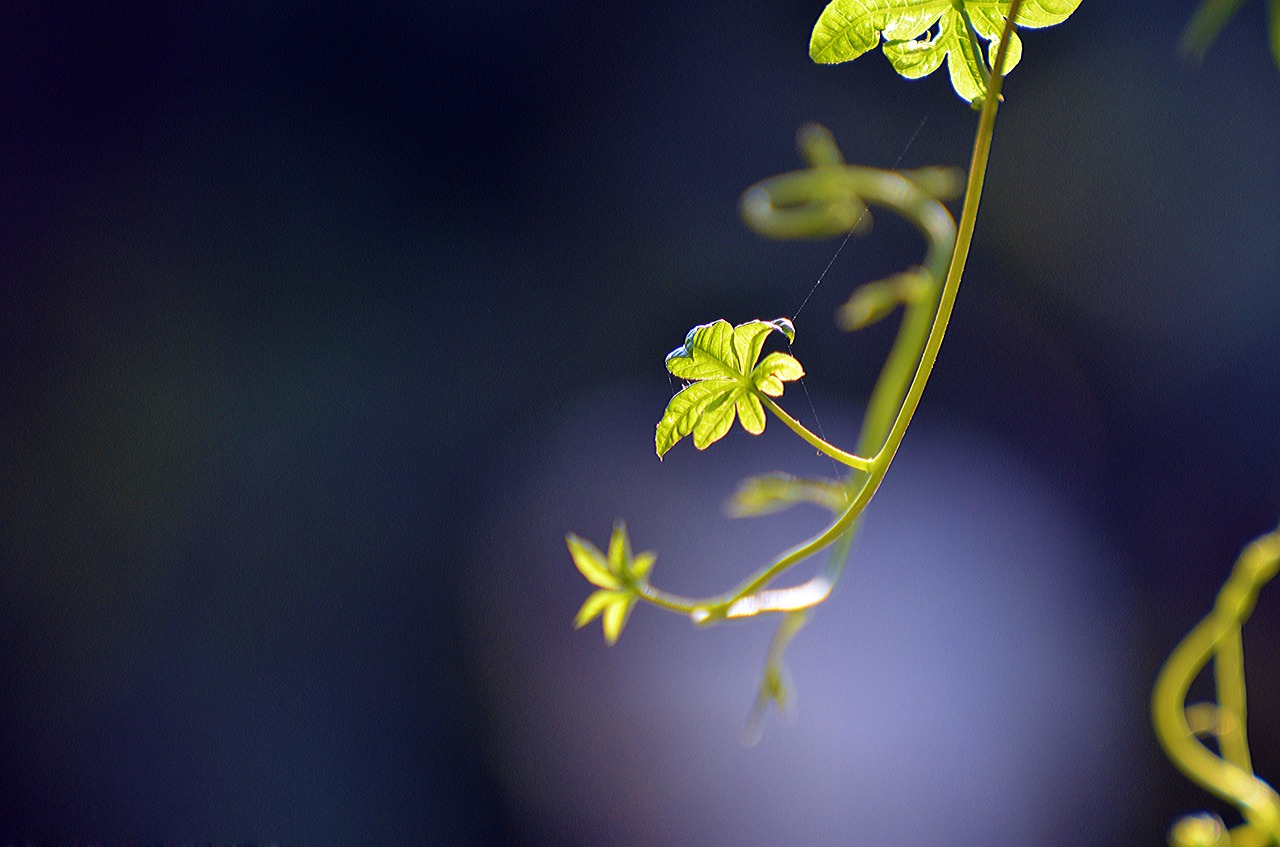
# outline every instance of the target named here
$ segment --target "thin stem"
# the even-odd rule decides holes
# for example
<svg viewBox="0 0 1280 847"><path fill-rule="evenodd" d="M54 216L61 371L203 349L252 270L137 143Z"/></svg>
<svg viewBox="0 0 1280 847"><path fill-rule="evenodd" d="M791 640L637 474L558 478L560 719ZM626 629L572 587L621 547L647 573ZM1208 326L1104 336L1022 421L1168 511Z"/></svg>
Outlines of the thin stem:
<svg viewBox="0 0 1280 847"><path fill-rule="evenodd" d="M1157 736L1170 759L1191 779L1213 793L1240 806L1250 820L1270 830L1280 843L1280 800L1268 786L1249 772L1216 756L1195 738L1186 719L1185 702L1191 683L1212 656L1218 635L1217 621L1207 617L1192 630L1173 652L1157 680L1153 695L1153 722Z"/></svg>
<svg viewBox="0 0 1280 847"><path fill-rule="evenodd" d="M875 458L878 465L883 456L886 464L891 461L919 404L926 383L934 365L952 312L973 236L993 136L995 120L1000 101L1004 62L1022 0L1015 0L1011 5L998 48L975 139L955 247L935 318L918 368L898 416L884 446Z"/></svg>
<svg viewBox="0 0 1280 847"><path fill-rule="evenodd" d="M883 444L909 385L912 364L918 361L929 332L932 317L936 310L944 272L939 270L931 278L936 281L927 295L908 302L897 337L871 395L860 431L859 450L863 452L878 452ZM858 524L855 519L839 537L823 570L804 583L780 589L767 589L736 601L725 615L732 618L745 615L813 607L825 601L842 575ZM866 473L851 473L846 482L850 498L855 497L867 478ZM954 246L954 234L946 240Z"/></svg>
<svg viewBox="0 0 1280 847"><path fill-rule="evenodd" d="M727 617L729 609L740 600L761 590L784 571L840 539L856 522L884 479L918 405L938 354L953 308L974 232L991 145L1003 78L1004 62L1022 0L1013 0L999 44L976 134L957 236L938 305L920 360L898 413L883 445L876 454L863 479L850 481L859 488L847 508L821 533L787 550L732 590L716 597L696 600L646 587L641 597L667 609L688 613L696 623L711 623ZM770 203L770 197L763 183L749 193L752 207Z"/></svg>
<svg viewBox="0 0 1280 847"><path fill-rule="evenodd" d="M793 611L784 615L770 645L763 676L756 699L743 734L743 741L746 746L752 746L759 742L762 735L763 718L770 702L776 702L780 709L785 709L791 696L783 660L787 646L809 620L807 611Z"/></svg>
<svg viewBox="0 0 1280 847"><path fill-rule="evenodd" d="M1246 728L1246 702L1242 635L1238 624L1225 628L1220 635L1214 659L1214 675L1219 704L1217 737L1220 751L1224 759L1244 771L1252 771L1251 759L1248 746Z"/></svg>
<svg viewBox="0 0 1280 847"><path fill-rule="evenodd" d="M859 447L860 452L878 452L883 445L910 383L913 364L918 361L930 330L932 317L935 313L950 254L939 247L955 248L955 232L948 215L948 227L931 226L930 231L938 237L929 239L930 248L925 267L932 282L926 295L907 302L897 337L870 397L860 430ZM837 539L826 564L822 571L803 583L780 589L765 589L738 599L727 610L726 617L732 618L764 613L811 608L825 601L842 575L859 523L855 518ZM855 498L867 478L866 473L850 473L846 483L850 498Z"/></svg>
<svg viewBox="0 0 1280 847"><path fill-rule="evenodd" d="M637 595L642 599L654 605L677 613L689 615L694 614L696 610L703 608L707 605L706 601L691 598L665 591L646 583L635 586Z"/></svg>
<svg viewBox="0 0 1280 847"><path fill-rule="evenodd" d="M973 56L983 82L989 87L991 74L983 58L983 51L977 32L967 8L961 6L960 11L966 27L968 48L973 52Z"/></svg>
<svg viewBox="0 0 1280 847"><path fill-rule="evenodd" d="M1239 638L1241 626L1252 611L1260 588L1275 576L1280 564L1280 529L1253 541L1242 553L1217 598L1214 608L1176 647L1157 678L1152 697L1152 717L1157 736L1168 757L1192 780L1240 808L1250 828L1268 839L1263 843L1280 844L1280 795L1234 758L1247 761L1247 751L1240 757L1238 749L1228 754L1228 747L1244 744L1243 674L1242 657L1230 644ZM1219 683L1219 730L1224 722L1242 722L1230 728L1220 736L1225 759L1215 755L1197 739L1188 722L1186 700L1191 684L1212 658ZM1238 738L1230 740L1226 737L1238 730Z"/></svg>
<svg viewBox="0 0 1280 847"><path fill-rule="evenodd" d="M861 453L877 454L883 447L901 408L929 334L933 317L936 312L946 265L932 277L928 293L906 305L897 337L870 397L863 421L858 447ZM954 234L951 241L954 247Z"/></svg>
<svg viewBox="0 0 1280 847"><path fill-rule="evenodd" d="M954 304L974 232L1000 97L1005 59L1021 0L1013 0L999 45L987 95L979 120L955 246L938 307L918 366L895 422L854 500L826 531L804 543L793 548L745 582L733 593L734 599L749 594L765 585L785 569L834 541L853 524L874 495L887 472L917 407L937 357Z"/></svg>
<svg viewBox="0 0 1280 847"><path fill-rule="evenodd" d="M792 417L767 395L759 394L759 398L765 406L769 410L808 443L823 453L848 466L860 470L866 470L870 468L872 463L870 459L848 453L836 447L813 433Z"/></svg>
<svg viewBox="0 0 1280 847"><path fill-rule="evenodd" d="M908 303L903 325L872 392L863 425L858 451L865 453L879 451L897 415L920 358L940 290L956 243L956 225L944 207L914 182L900 174L841 164L833 164L775 176L758 183L743 194L742 213L755 230L772 235L797 232L813 235L814 221L834 217L833 225L842 223L855 212L842 207L852 198L882 206L914 224L922 234L927 246L921 267L933 282L933 293Z"/></svg>
<svg viewBox="0 0 1280 847"><path fill-rule="evenodd" d="M858 525L856 521L832 545L828 563L824 570L804 583L780 589L765 589L746 596L733 603L726 612L726 618L747 617L766 612L791 612L813 608L826 600L829 596L840 576L849 553Z"/></svg>

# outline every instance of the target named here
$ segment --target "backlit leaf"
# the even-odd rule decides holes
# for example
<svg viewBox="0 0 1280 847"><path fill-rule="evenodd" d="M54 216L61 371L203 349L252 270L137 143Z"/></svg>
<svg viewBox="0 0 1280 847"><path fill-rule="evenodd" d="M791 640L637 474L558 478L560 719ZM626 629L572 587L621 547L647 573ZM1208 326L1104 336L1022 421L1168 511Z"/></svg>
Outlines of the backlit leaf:
<svg viewBox="0 0 1280 847"><path fill-rule="evenodd" d="M785 353L772 352L752 370L751 378L756 387L763 393L773 397L781 396L784 390L783 383L801 378L804 374L803 368L795 358Z"/></svg>
<svg viewBox="0 0 1280 847"><path fill-rule="evenodd" d="M797 380L804 375L803 366L789 354L774 351L757 364L767 336L774 331L782 332L790 342L794 337L794 328L788 319L769 321L757 320L734 326L723 320L695 327L688 333L684 344L668 355L666 364L670 374L693 382L672 397L656 430L655 443L659 458L683 438L692 434L696 449L703 449L723 437L737 418L751 434L763 433L766 413L759 396L782 396L784 382Z"/></svg>
<svg viewBox="0 0 1280 847"><path fill-rule="evenodd" d="M570 533L566 537L566 542L575 565L588 581L602 589L618 589L622 583L610 572L604 556L593 544Z"/></svg>
<svg viewBox="0 0 1280 847"><path fill-rule="evenodd" d="M817 63L830 64L850 61L883 42L883 51L897 72L912 80L932 73L946 60L953 87L962 98L971 102L986 95L988 68L994 61L997 44L1011 4L1007 0L832 0L821 14L811 35L810 56ZM1018 27L1035 28L1061 23L1078 7L1080 0L1028 0L1019 8ZM1003 72L1008 73L1017 65L1023 48L1016 34L1012 35ZM989 42L986 62L974 47L970 24L976 36Z"/></svg>
<svg viewBox="0 0 1280 847"><path fill-rule="evenodd" d="M606 562L611 574L625 575L631 556L631 549L624 522L618 521L614 526L608 546Z"/></svg>
<svg viewBox="0 0 1280 847"><path fill-rule="evenodd" d="M635 602L635 596L629 596L615 601L605 608L603 616L603 630L606 643L611 646L617 642L618 638L628 619Z"/></svg>
<svg viewBox="0 0 1280 847"><path fill-rule="evenodd" d="M636 556L632 562L631 569L632 576L637 580L646 580L656 559L656 555L651 552L645 552Z"/></svg>
<svg viewBox="0 0 1280 847"><path fill-rule="evenodd" d="M620 597L625 597L625 592L616 591L604 589L600 589L592 593L583 604L576 615L574 624L575 628L581 628L599 615Z"/></svg>
<svg viewBox="0 0 1280 847"><path fill-rule="evenodd" d="M656 559L656 554L647 551L634 556L624 522L619 521L615 524L607 549L607 553L603 553L591 543L571 533L566 536L567 545L576 567L598 589L590 594L575 616L574 627L580 628L600 616L606 641L610 645L615 644L639 596Z"/></svg>
<svg viewBox="0 0 1280 847"><path fill-rule="evenodd" d="M745 517L771 514L788 508L798 503L812 503L836 512L843 510L848 504L847 486L828 480L802 478L783 473L772 473L747 478L741 482L726 504L726 511L732 517Z"/></svg>

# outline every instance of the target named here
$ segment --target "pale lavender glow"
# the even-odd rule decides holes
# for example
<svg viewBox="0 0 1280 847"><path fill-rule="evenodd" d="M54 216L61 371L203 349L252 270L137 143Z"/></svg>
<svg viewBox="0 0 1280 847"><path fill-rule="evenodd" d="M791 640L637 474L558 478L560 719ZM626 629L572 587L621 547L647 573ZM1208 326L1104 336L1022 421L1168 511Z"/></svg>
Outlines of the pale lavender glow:
<svg viewBox="0 0 1280 847"><path fill-rule="evenodd" d="M486 691L493 714L495 755L513 804L532 829L571 841L622 844L1084 844L1113 833L1124 812L1112 794L1148 767L1125 739L1142 734L1145 711L1129 661L1126 589L1101 538L1027 461L995 443L922 420L914 425L898 462L869 512L845 578L788 651L799 698L794 722L769 719L761 745L747 750L738 743L773 624L761 618L697 630L678 617L640 606L616 647L605 649L598 626L574 633L569 620L589 588L575 574L560 539L568 528L603 542L615 517L626 517L636 548L658 550L654 582L684 593L709 593L731 585L754 563L815 531L822 517L812 510L737 522L720 517L718 505L744 474L781 469L831 475L831 465L780 431L727 440L702 454L678 448L661 464L652 456L652 432L638 399L615 393L581 405L531 453L511 496L491 505L491 525L508 528L482 551L473 594ZM848 444L851 435L828 421L827 437Z"/></svg>

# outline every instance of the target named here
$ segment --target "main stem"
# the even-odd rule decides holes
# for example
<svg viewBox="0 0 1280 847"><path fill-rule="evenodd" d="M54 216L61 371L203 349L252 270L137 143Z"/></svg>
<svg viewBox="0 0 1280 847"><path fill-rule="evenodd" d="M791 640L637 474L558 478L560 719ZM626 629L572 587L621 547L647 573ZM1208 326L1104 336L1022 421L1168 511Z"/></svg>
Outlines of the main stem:
<svg viewBox="0 0 1280 847"><path fill-rule="evenodd" d="M834 542L856 521L876 492L894 458L918 405L936 360L953 308L974 233L1002 88L1004 62L1022 0L1012 0L998 48L976 134L955 245L935 317L918 367L886 441L874 458L861 489L846 510L822 533L787 551L730 592L715 598L693 600L644 585L640 593L647 601L666 608L691 614L697 623L709 623L724 617L736 601L763 588L782 572Z"/></svg>
<svg viewBox="0 0 1280 847"><path fill-rule="evenodd" d="M1014 0L1011 5L999 45L976 135L966 187L965 198L957 231L957 240L935 318L916 373L895 423L884 446L874 458L877 467L883 462L886 471L918 406L926 383L934 365L951 315L973 237L991 146L1003 79L1003 68L1017 13L1023 0ZM875 483L877 487L883 476L882 471ZM872 478L877 478L873 469Z"/></svg>

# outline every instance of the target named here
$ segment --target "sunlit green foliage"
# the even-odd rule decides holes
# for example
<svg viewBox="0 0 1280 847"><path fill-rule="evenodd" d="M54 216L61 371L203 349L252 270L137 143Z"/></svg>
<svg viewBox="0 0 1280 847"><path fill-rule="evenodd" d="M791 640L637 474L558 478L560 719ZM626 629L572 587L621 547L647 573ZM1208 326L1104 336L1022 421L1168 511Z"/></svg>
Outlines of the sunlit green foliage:
<svg viewBox="0 0 1280 847"><path fill-rule="evenodd" d="M692 382L671 399L656 430L656 450L660 458L685 436L692 434L695 447L701 450L723 437L731 428L736 416L749 433L760 435L765 429L765 410L760 397L780 397L785 383L804 376L803 368L793 356L780 352L772 352L757 364L767 335L777 330L793 341L794 329L789 319L778 319L770 322L755 320L734 326L723 320L695 327L687 334L685 343L667 356L666 366L671 375Z"/></svg>
<svg viewBox="0 0 1280 847"><path fill-rule="evenodd" d="M804 478L784 473L772 473L747 478L741 482L726 505L726 512L732 517L751 517L772 514L789 508L799 503L809 503L820 506L834 513L839 513L848 503L848 490L846 485L834 481Z"/></svg>
<svg viewBox="0 0 1280 847"><path fill-rule="evenodd" d="M575 628L580 628L599 616L602 620L603 632L607 643L611 645L616 642L639 596L637 588L645 583L657 556L650 551L634 556L624 523L618 522L615 526L605 554L591 543L571 533L565 537L572 558L577 568L588 581L599 588L581 606L575 620Z"/></svg>
<svg viewBox="0 0 1280 847"><path fill-rule="evenodd" d="M670 374L690 383L671 399L654 434L659 458L688 435L701 450L723 437L738 419L749 433L763 433L767 411L812 446L851 469L843 481L804 479L780 473L745 481L728 506L732 516L762 515L803 502L828 510L831 522L816 535L776 555L728 592L705 598L684 597L660 589L647 582L653 554L632 555L624 526L616 525L606 554L571 533L566 539L576 567L596 588L577 613L577 627L601 616L606 642L614 644L638 600L686 616L699 625L765 614L782 616L770 649L752 719L753 733L769 704L784 705L791 695L783 660L786 647L816 607L827 599L841 574L861 515L887 474L924 391L952 311L974 229L1005 63L1016 40L1012 23L1023 0L1003 4L912 2L878 5L836 0L824 15L845 16L828 61L841 61L872 47L891 23L899 40L910 39L957 13L969 31L1000 40L992 52L997 69L990 73L981 59L983 102L959 228L941 201L957 195L957 180L946 168L900 173L848 165L828 131L814 124L802 128L798 144L809 167L763 180L744 192L741 208L747 224L764 236L784 238L811 238L861 231L873 204L908 220L925 239L926 251L919 265L863 288L843 307L838 320L849 331L903 310L897 338L868 401L856 453L844 451L809 430L776 403L786 383L805 376L799 361L780 350L761 357L766 339L775 330L794 341L791 320L751 321L734 326L723 319L695 327L665 361ZM1041 26L1067 17L1079 0L1028 0L1028 21ZM794 566L823 552L827 565L805 583L778 588L772 584ZM902 58L915 49L912 72L938 65L949 52L969 48L943 44L931 58L927 46L895 46ZM872 43L849 50L850 38L868 35ZM883 14L858 17L873 7Z"/></svg>
<svg viewBox="0 0 1280 847"><path fill-rule="evenodd" d="M819 17L810 40L810 56L817 63L834 64L855 59L883 42L882 50L899 75L915 80L934 72L946 59L953 88L966 102L980 102L986 95L998 43L1012 3L993 0L832 0ZM1021 5L1016 21L1019 27L1043 27L1061 23L1076 10L1081 0L1029 0ZM1022 52L1021 40L1014 33L1009 40L1002 73L1010 72L1019 63ZM985 61L980 39L989 42Z"/></svg>
<svg viewBox="0 0 1280 847"><path fill-rule="evenodd" d="M746 735L749 744L759 738L762 717L772 705L784 709L793 697L784 662L784 650L838 581L862 512L884 478L919 401L947 325L973 233L1003 76L1019 63L1023 49L1012 24L1037 28L1060 23L1074 12L1080 0L831 0L814 28L809 51L817 63L849 61L879 45L897 73L919 79L947 63L952 85L961 97L982 109L958 229L940 202L955 193L945 170L898 174L847 165L829 132L813 124L802 129L799 144L808 168L762 180L742 195L742 217L757 233L774 238L812 238L864 231L871 203L885 206L915 224L929 247L922 264L859 288L836 315L844 330L857 330L904 308L898 337L869 401L858 447L867 457L847 453L807 430L772 401L805 372L790 354L775 352L760 360L766 337L775 330L794 340L791 321L751 321L735 327L723 320L695 327L666 361L668 372L691 383L673 397L656 429L655 444L660 458L688 434L700 451L724 436L738 418L749 433L761 434L768 410L817 449L853 468L844 481L806 479L778 472L745 479L726 505L731 517L767 515L805 502L829 510L833 520L822 532L775 557L730 591L709 598L687 598L654 588L647 582L655 554L633 556L624 525L616 524L606 554L571 533L566 539L576 567L596 588L577 613L576 627L601 616L606 642L614 644L638 600L682 614L701 625L771 613L782 617L768 653ZM1256 847L1280 844L1280 795L1253 772L1246 736L1242 624L1252 611L1259 589L1280 571L1280 529L1247 546L1210 613L1176 648L1157 679L1151 707L1156 734L1171 759L1188 777L1238 807L1245 822L1231 829L1214 813L1180 818L1167 836L1172 847ZM1204 0L1184 34L1183 50L1199 60L1244 0ZM777 576L821 551L830 551L827 567L804 584L772 588ZM1212 661L1217 702L1188 705L1186 699L1193 680ZM1269 0L1272 53L1280 64L1280 0ZM1213 738L1216 752L1200 740Z"/></svg>
<svg viewBox="0 0 1280 847"><path fill-rule="evenodd" d="M896 174L847 165L827 130L812 125L801 130L800 147L809 167L762 181L743 194L742 216L759 234L781 238L810 238L862 230L870 204L884 205L911 222L924 234L929 249L921 265L861 287L838 312L837 320L847 331L862 328L905 307L898 338L870 399L858 446L868 457L845 453L807 430L772 401L805 372L792 356L777 351L760 360L766 338L775 330L794 340L791 321L750 321L735 327L723 320L695 327L665 362L670 373L691 383L672 398L654 434L659 458L688 434L700 450L723 437L738 418L749 433L763 433L767 410L812 445L852 468L844 481L805 479L780 472L749 478L740 485L726 508L733 517L765 515L805 502L829 510L833 520L822 532L778 555L729 592L708 598L687 598L656 589L647 582L655 554L633 555L624 525L616 524L606 554L571 533L566 540L576 567L596 588L576 614L578 628L601 616L606 642L614 644L638 600L687 615L698 625L771 613L782 616L766 661L748 729L748 741L758 738L762 715L773 704L783 709L793 696L783 660L785 649L838 580L861 514L886 474L918 403L945 332L973 234L1003 74L1018 64L1022 48L1009 19L1025 26L1048 26L1066 20L1080 0L831 0L814 30L810 53L817 62L849 61L879 44L897 72L910 79L927 75L947 61L953 85L960 96L982 107L959 229L939 202L954 191L943 171ZM1169 833L1175 847L1280 844L1280 796L1253 773L1245 733L1244 671L1240 626L1252 610L1259 588L1280 570L1279 529L1246 548L1211 613L1174 651L1155 685L1152 708L1157 735L1172 759L1194 780L1240 808L1245 823L1230 830L1214 815L1185 816ZM1188 28L1183 47L1200 57L1243 0L1206 0ZM804 584L774 589L771 583L795 564L829 550L828 566ZM1219 702L1188 706L1185 701L1191 682L1212 660ZM1280 0L1270 0L1272 47L1280 62ZM1198 740L1206 735L1217 740L1216 754ZM979 39L989 42L984 59Z"/></svg>

